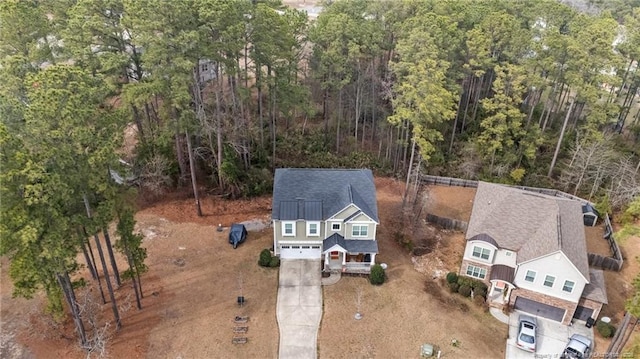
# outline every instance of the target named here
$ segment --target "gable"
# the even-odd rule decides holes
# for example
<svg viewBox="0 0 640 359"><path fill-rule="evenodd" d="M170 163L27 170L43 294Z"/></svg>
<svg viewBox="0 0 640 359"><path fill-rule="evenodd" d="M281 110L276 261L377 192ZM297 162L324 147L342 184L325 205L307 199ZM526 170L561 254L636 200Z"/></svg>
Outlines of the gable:
<svg viewBox="0 0 640 359"><path fill-rule="evenodd" d="M360 222L372 222L376 223L372 219L363 212L359 211L358 211L344 221L347 222L353 222L351 223Z"/></svg>

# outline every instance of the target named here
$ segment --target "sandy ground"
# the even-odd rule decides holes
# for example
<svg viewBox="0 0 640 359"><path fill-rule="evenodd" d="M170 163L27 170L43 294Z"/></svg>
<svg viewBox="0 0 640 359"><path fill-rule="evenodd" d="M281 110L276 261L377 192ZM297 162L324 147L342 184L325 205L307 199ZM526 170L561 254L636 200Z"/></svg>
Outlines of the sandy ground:
<svg viewBox="0 0 640 359"><path fill-rule="evenodd" d="M271 202L269 197L229 202L216 197L205 197L202 202L204 217L196 217L193 201L180 194L175 194L162 201L144 208L137 214L138 228L145 236L144 245L148 251L149 272L143 275L143 309L139 311L133 306L131 285L125 282L116 292L116 298L121 309L122 329L116 334L111 325L108 355L112 358L273 358L277 357L278 330L275 314L278 270L261 268L257 264L259 251L272 245L272 229L250 232L247 242L234 251L226 241L227 231L216 232L217 224L228 227L232 222L251 220L261 222L269 218ZM377 233L380 246L379 262L388 263L388 282L379 287L371 286L366 278L345 277L333 286L324 287L324 313L318 339L319 358L384 358L417 357L421 343L431 343L441 350L443 358L503 357L507 328L474 303L440 289L445 273L459 268L464 242L463 233L435 229L408 214L429 212L467 220L474 192L471 188L429 187L423 194L427 201L401 210L402 183L386 178L376 178L381 224ZM43 314L43 301L41 297L30 300L10 298L12 287L8 278L6 258L2 258L1 297L2 322L0 354L1 358L83 358L86 354L78 350L71 321L56 324ZM602 311L617 322L622 318L624 298L632 291L628 280L638 273L638 264L634 259L640 252L636 241L627 241L623 247L627 261L622 273L606 272L610 304ZM249 316L247 344L232 345L234 324L232 319L239 314ZM399 243L408 237L424 255L412 256L406 245ZM113 320L109 304L100 307L103 320ZM246 304L240 308L235 301L240 294L246 298ZM609 343L599 339L596 346L601 352ZM604 242L596 230L590 238ZM364 315L360 321L353 318L357 310ZM120 257L120 270L127 268ZM460 345L452 347L454 338Z"/></svg>

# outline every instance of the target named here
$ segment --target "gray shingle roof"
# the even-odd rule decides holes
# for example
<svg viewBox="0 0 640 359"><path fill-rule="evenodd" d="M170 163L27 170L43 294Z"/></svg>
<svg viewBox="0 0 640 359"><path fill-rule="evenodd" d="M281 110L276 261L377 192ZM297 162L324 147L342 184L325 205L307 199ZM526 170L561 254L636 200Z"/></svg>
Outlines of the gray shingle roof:
<svg viewBox="0 0 640 359"><path fill-rule="evenodd" d="M602 270L596 269L590 269L589 273L590 275L590 280L583 290L582 297L606 304L608 303L608 301L605 283L604 274Z"/></svg>
<svg viewBox="0 0 640 359"><path fill-rule="evenodd" d="M272 219L279 220L292 220L296 219L309 220L325 220L351 204L353 204L378 223L378 216L375 187L371 170L365 169L310 169L284 168L275 170L272 213Z"/></svg>
<svg viewBox="0 0 640 359"><path fill-rule="evenodd" d="M323 241L323 247L325 251L337 244L346 250L350 253L378 253L378 246L377 241L373 240L347 240L339 234L335 233Z"/></svg>
<svg viewBox="0 0 640 359"><path fill-rule="evenodd" d="M479 235L487 235L495 240L499 248L507 249L517 252L517 262L520 263L560 251L564 253L584 277L589 281L589 270L581 204L577 201L534 193L510 187L483 182L479 182L466 235L467 240Z"/></svg>

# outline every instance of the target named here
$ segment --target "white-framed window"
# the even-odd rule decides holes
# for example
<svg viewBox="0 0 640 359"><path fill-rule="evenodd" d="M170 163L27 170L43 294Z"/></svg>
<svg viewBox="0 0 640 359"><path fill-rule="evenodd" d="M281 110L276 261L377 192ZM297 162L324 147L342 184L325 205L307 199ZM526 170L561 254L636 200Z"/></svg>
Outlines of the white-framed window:
<svg viewBox="0 0 640 359"><path fill-rule="evenodd" d="M531 270L527 270L525 277L525 281L533 283L535 280L536 275L537 273L535 271Z"/></svg>
<svg viewBox="0 0 640 359"><path fill-rule="evenodd" d="M486 269L478 267L472 265L468 265L467 268L466 274L473 277L481 279L484 279L486 276Z"/></svg>
<svg viewBox="0 0 640 359"><path fill-rule="evenodd" d="M286 222L282 222L282 235L285 236L295 236L295 222L291 221L284 221Z"/></svg>
<svg viewBox="0 0 640 359"><path fill-rule="evenodd" d="M512 254L512 252L510 251L505 251L505 255L507 256L511 256Z"/></svg>
<svg viewBox="0 0 640 359"><path fill-rule="evenodd" d="M575 285L575 282L569 280L565 280L562 290L566 292L571 293L572 292Z"/></svg>
<svg viewBox="0 0 640 359"><path fill-rule="evenodd" d="M484 248L476 246L474 246L473 249L472 256L478 258L480 258L484 260L489 260L491 252L491 250Z"/></svg>
<svg viewBox="0 0 640 359"><path fill-rule="evenodd" d="M335 222L331 224L331 230L334 231L340 231L341 229L341 223Z"/></svg>
<svg viewBox="0 0 640 359"><path fill-rule="evenodd" d="M320 229L319 231L320 226L320 222L307 222L306 228L307 236L319 236L320 234Z"/></svg>
<svg viewBox="0 0 640 359"><path fill-rule="evenodd" d="M352 236L355 237L367 237L368 235L368 225L353 225L352 228Z"/></svg>
<svg viewBox="0 0 640 359"><path fill-rule="evenodd" d="M544 282L544 286L549 287L553 287L555 281L555 277L550 275L546 275L545 278Z"/></svg>

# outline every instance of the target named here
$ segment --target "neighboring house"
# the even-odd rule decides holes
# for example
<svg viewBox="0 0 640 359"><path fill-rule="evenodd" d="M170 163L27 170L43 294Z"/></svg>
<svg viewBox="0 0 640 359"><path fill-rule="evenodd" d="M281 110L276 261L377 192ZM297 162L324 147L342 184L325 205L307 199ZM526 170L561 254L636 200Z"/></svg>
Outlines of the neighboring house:
<svg viewBox="0 0 640 359"><path fill-rule="evenodd" d="M275 170L272 213L272 218L274 233L274 253L284 259L323 259L325 271L333 270L368 273L378 251L378 245L376 241L376 230L379 223L375 188L372 171L364 169L300 169L288 168Z"/></svg>
<svg viewBox="0 0 640 359"><path fill-rule="evenodd" d="M578 201L544 195L511 187L483 182L479 182L466 235L466 246L459 274L477 278L488 284L489 288L487 299L492 306L509 305L516 309L561 322L566 325L571 323L572 319L586 320L590 318L596 319L603 305L607 301L602 270L589 270L582 207Z"/></svg>

